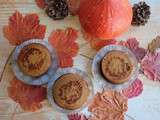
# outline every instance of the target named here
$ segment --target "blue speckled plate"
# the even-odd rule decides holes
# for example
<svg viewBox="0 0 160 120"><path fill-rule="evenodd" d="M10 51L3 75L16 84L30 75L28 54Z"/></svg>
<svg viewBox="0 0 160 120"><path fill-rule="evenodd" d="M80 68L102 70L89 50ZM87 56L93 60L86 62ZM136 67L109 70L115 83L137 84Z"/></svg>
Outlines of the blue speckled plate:
<svg viewBox="0 0 160 120"><path fill-rule="evenodd" d="M34 85L40 85L48 83L49 79L50 81L50 76L54 74L58 68L58 62L57 58L56 53L53 47L49 44L47 40L33 39L28 41L27 41L16 47L16 48L12 56L12 67L13 71L17 78L27 84ZM48 71L43 75L42 75L39 77L32 77L25 74L21 71L17 63L18 56L22 48L26 46L27 45L31 44L34 43L38 43L43 45L47 48L48 48L49 51L52 57L52 64Z"/></svg>
<svg viewBox="0 0 160 120"><path fill-rule="evenodd" d="M92 67L92 72L94 79L98 84L97 84L100 88L107 89L121 90L127 87L137 78L139 70L138 63L136 58L134 54L127 48L123 46L117 45L109 45L104 47L103 47L96 55L93 60ZM103 76L101 72L100 65L101 61L108 52L112 51L115 50L121 51L128 55L133 65L133 70L131 74L131 76L129 80L129 81L126 82L122 84L112 84L112 83L107 81Z"/></svg>
<svg viewBox="0 0 160 120"><path fill-rule="evenodd" d="M47 95L49 103L52 105L53 109L54 109L60 112L69 114L70 113L78 112L82 110L87 106L91 99L93 95L93 87L92 82L87 73L84 72L78 69L74 68L63 68L65 69L60 68L60 70L59 68L54 76L53 75L51 80L48 84L47 91ZM81 108L74 110L70 110L64 109L58 106L54 101L52 92L52 88L56 80L63 75L67 74L70 73L74 73L78 74L83 77L83 79L88 83L89 91L90 89L90 94L86 102Z"/></svg>

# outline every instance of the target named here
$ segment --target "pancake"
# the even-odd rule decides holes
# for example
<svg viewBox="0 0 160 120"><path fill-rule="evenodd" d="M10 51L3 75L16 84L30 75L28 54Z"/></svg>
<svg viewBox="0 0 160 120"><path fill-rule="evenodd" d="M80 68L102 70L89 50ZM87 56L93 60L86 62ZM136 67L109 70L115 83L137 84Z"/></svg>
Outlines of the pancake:
<svg viewBox="0 0 160 120"><path fill-rule="evenodd" d="M34 44L30 44L21 49L20 53L18 57L18 60L17 61L19 66L23 73L25 73L25 74L33 77L37 77L42 75L47 72L49 68L51 65L51 56L49 51L46 47L42 45L37 43L32 43Z"/></svg>

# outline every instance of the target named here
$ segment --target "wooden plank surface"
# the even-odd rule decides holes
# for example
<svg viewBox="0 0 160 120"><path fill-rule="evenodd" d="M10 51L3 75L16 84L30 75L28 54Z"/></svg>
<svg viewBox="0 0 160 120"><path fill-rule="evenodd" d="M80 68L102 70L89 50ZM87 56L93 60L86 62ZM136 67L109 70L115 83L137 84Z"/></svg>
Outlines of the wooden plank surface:
<svg viewBox="0 0 160 120"><path fill-rule="evenodd" d="M2 27L8 23L8 18L16 9L25 14L32 12L34 12L38 14L40 18L41 23L47 25L47 29L46 38L47 38L51 31L60 28L72 27L77 29L77 30L81 31L79 23L77 17L69 17L62 21L54 21L48 18L44 11L39 9L35 4L34 0L0 0L0 74L2 74L5 63L14 46L11 46L3 36ZM133 99L129 100L129 109L127 113L129 116L130 120L160 120L159 111L160 113L160 99L159 101L160 96L159 91L160 93L160 83L154 82L149 80L143 76L139 76L142 80L144 84L144 90L141 96ZM6 95L5 86L7 86L7 82L5 82L5 79L10 79L7 73L11 73L9 64L8 68L5 72L6 74L3 78L4 82L0 84L0 120L56 120L60 120L59 114L58 114L49 107L46 100L44 103L46 107L39 111L34 113L29 113L22 111L19 105L18 105ZM147 25L143 27L131 27L129 31L117 39L121 40L125 40L130 37L136 37L140 42L143 47L147 47L147 44L154 38L158 35L160 35L160 0L146 0L147 3L151 5L152 11L151 19ZM92 59L96 52L92 50L83 38L81 32L78 41L80 48L79 55L75 59L74 67L79 68L87 72L91 75L91 70ZM140 0L131 0L132 3L139 1ZM61 119L64 120L65 118Z"/></svg>

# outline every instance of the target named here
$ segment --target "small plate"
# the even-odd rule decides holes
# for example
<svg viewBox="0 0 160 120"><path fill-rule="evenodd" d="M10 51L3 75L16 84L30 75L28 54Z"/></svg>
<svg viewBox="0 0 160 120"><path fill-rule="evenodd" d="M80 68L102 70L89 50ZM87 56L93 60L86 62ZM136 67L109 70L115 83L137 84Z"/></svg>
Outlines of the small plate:
<svg viewBox="0 0 160 120"><path fill-rule="evenodd" d="M47 40L33 39L28 41L27 41L16 47L16 48L12 56L12 68L14 73L18 79L27 84L34 85L40 85L45 84L50 80L50 76L54 74L52 73L55 73L58 68L58 61L56 53L53 47L49 44ZM49 51L51 55L52 59L52 64L49 69L45 74L40 76L41 77L32 77L25 74L21 71L17 63L17 60L20 53L21 49L30 44L32 44L33 43L38 43L44 45Z"/></svg>
<svg viewBox="0 0 160 120"><path fill-rule="evenodd" d="M97 86L99 86L101 88L105 90L106 89L121 90L128 87L137 77L139 72L138 62L134 54L127 48L123 46L117 45L109 45L104 47L96 54L96 55L93 60L92 67L92 72L94 79L95 82L96 80ZM105 79L102 74L100 69L100 65L101 61L108 52L113 51L113 50L117 50L123 52L129 56L129 58L132 62L133 66L133 70L131 74L130 80L124 83L120 84L113 84Z"/></svg>
<svg viewBox="0 0 160 120"><path fill-rule="evenodd" d="M59 112L68 114L71 113L82 111L86 106L87 108L88 103L90 102L92 97L93 97L93 87L92 82L88 75L86 75L88 74L78 69L74 68L63 68L65 69L59 68L54 76L52 76L52 78L50 82L48 84L47 91L47 95L49 103L52 105L53 109L54 109ZM84 103L82 107L78 109L74 110L70 110L59 107L55 102L53 97L52 90L54 84L57 79L63 75L67 74L70 73L76 73L83 77L84 81L85 79L88 84L89 89L90 91L90 95L89 95L87 100L86 103Z"/></svg>

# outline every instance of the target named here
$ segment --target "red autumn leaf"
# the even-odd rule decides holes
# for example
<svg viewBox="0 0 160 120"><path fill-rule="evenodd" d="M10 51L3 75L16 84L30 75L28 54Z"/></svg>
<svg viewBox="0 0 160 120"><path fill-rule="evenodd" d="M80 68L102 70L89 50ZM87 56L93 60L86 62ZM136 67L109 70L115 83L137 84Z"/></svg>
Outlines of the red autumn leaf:
<svg viewBox="0 0 160 120"><path fill-rule="evenodd" d="M46 88L39 86L35 86L27 85L18 80L15 76L11 82L10 81L10 86L8 88L8 93L9 97L11 97L15 102L19 103L23 110L24 109L26 111L31 111L33 112L40 109L41 107L42 109L42 105L41 103L45 98L46 100Z"/></svg>
<svg viewBox="0 0 160 120"><path fill-rule="evenodd" d="M145 49L141 47L139 47L139 41L135 38L130 38L126 41L120 41L116 43L119 45L121 45L126 47L130 49L136 57L139 62L141 62L142 58L143 59L147 52L146 49Z"/></svg>
<svg viewBox="0 0 160 120"><path fill-rule="evenodd" d="M3 29L4 35L9 41L12 45L18 45L27 40L35 38L39 39L43 39L45 35L46 27L47 26L39 24L39 16L38 18L37 14L29 14L25 16L21 16L23 15L17 11L10 17L9 21L9 25L5 26L4 27Z"/></svg>
<svg viewBox="0 0 160 120"><path fill-rule="evenodd" d="M55 31L52 32L49 38L49 41L53 46L56 50L59 60L60 67L69 67L73 66L73 57L77 55L78 51L79 48L77 42L76 44L76 40L78 36L78 35L77 31L71 28L66 28L68 29L64 30L59 29Z"/></svg>
<svg viewBox="0 0 160 120"><path fill-rule="evenodd" d="M82 114L75 113L73 114L68 115L68 119L71 120L88 120L86 116Z"/></svg>
<svg viewBox="0 0 160 120"><path fill-rule="evenodd" d="M35 0L36 3L39 8L44 9L46 5L45 0Z"/></svg>
<svg viewBox="0 0 160 120"><path fill-rule="evenodd" d="M117 44L122 46L126 46L126 41L118 41Z"/></svg>
<svg viewBox="0 0 160 120"><path fill-rule="evenodd" d="M126 43L126 47L127 47L134 53L136 57L139 62L142 60L146 53L146 50L144 48L140 47L139 46L139 40L138 42L136 38L131 38L127 40Z"/></svg>
<svg viewBox="0 0 160 120"><path fill-rule="evenodd" d="M139 96L142 92L143 90L143 83L140 81L142 80L136 79L129 87L123 90L122 89L122 94L128 98L131 98Z"/></svg>
<svg viewBox="0 0 160 120"><path fill-rule="evenodd" d="M141 67L143 71L144 75L147 75L145 76L151 80L156 81L160 81L160 52L156 51L158 52L153 53L149 53L149 51L142 60L141 63Z"/></svg>
<svg viewBox="0 0 160 120"><path fill-rule="evenodd" d="M96 38L83 31L84 37L88 42L89 40L90 45L93 49L97 50L97 51L107 45L115 44L118 42L114 39L102 40L103 39Z"/></svg>

